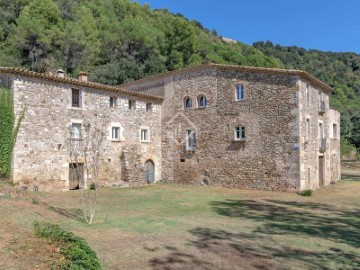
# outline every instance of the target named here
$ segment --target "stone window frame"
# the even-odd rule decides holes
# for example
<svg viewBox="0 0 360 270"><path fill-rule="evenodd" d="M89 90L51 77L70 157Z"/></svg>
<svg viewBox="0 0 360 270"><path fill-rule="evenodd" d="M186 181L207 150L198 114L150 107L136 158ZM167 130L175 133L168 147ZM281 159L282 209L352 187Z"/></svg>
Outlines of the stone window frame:
<svg viewBox="0 0 360 270"><path fill-rule="evenodd" d="M187 128L189 129L186 129L185 139L186 145L185 144L186 151L195 151L197 148L197 141L198 141L196 133L196 129L192 128Z"/></svg>
<svg viewBox="0 0 360 270"><path fill-rule="evenodd" d="M109 106L110 108L114 108L118 107L118 97L114 96L109 96Z"/></svg>
<svg viewBox="0 0 360 270"><path fill-rule="evenodd" d="M82 139L81 136L81 131L83 123L83 120L77 119L71 119L69 124L68 125L70 134L68 135L70 135L70 139L74 141L78 141ZM72 129L73 125L73 124L77 124L80 125L80 132L79 137L73 137L72 133L73 127Z"/></svg>
<svg viewBox="0 0 360 270"><path fill-rule="evenodd" d="M205 94L200 94L198 95L196 101L197 99L197 108L199 109L203 109L207 108L208 104L208 100ZM204 98L205 100L205 105L201 106L200 107L200 102L201 98Z"/></svg>
<svg viewBox="0 0 360 270"><path fill-rule="evenodd" d="M145 108L146 112L152 112L153 110L153 104L150 102L146 102Z"/></svg>
<svg viewBox="0 0 360 270"><path fill-rule="evenodd" d="M84 90L79 88L73 87L71 87L70 90L70 108L74 110L80 110L84 109ZM74 106L74 95L73 91L75 90L78 91L79 100L78 101L78 106Z"/></svg>
<svg viewBox="0 0 360 270"><path fill-rule="evenodd" d="M333 122L332 125L332 139L338 140L338 123Z"/></svg>
<svg viewBox="0 0 360 270"><path fill-rule="evenodd" d="M311 101L310 94L310 84L308 83L306 83L305 88L305 104L306 108L309 108L310 106Z"/></svg>
<svg viewBox="0 0 360 270"><path fill-rule="evenodd" d="M124 129L121 124L122 123L115 122L111 122L108 128L108 140L114 142L121 142L125 140L123 135ZM119 128L119 138L113 138L113 128Z"/></svg>
<svg viewBox="0 0 360 270"><path fill-rule="evenodd" d="M305 119L305 143L308 143L310 139L311 127L311 121L310 116L306 116Z"/></svg>
<svg viewBox="0 0 360 270"><path fill-rule="evenodd" d="M140 138L139 138L141 143L150 143L151 141L151 135L150 128L146 126L141 126L140 129ZM143 139L143 131L146 131L147 138Z"/></svg>
<svg viewBox="0 0 360 270"><path fill-rule="evenodd" d="M238 142L242 142L246 141L246 129L245 125L239 124L241 125L236 125L234 128L234 141ZM240 129L240 137L236 136L238 135L238 129ZM243 133L245 134L242 134Z"/></svg>
<svg viewBox="0 0 360 270"><path fill-rule="evenodd" d="M186 109L192 109L193 105L193 101L192 97L188 96L185 96L183 99L183 108ZM190 106L187 106L187 101L191 102L190 103Z"/></svg>
<svg viewBox="0 0 360 270"><path fill-rule="evenodd" d="M240 102L245 100L245 98L246 88L244 83L236 83L235 86L235 101ZM238 87L241 86L242 88L242 98L238 98Z"/></svg>
<svg viewBox="0 0 360 270"><path fill-rule="evenodd" d="M247 99L249 86L249 82L243 80L233 79L232 79L231 83L232 101L239 103L243 102ZM238 85L242 85L244 90L243 95L243 99L241 100L237 100L237 87Z"/></svg>
<svg viewBox="0 0 360 270"><path fill-rule="evenodd" d="M136 110L136 100L134 99L128 99L128 109L131 110Z"/></svg>

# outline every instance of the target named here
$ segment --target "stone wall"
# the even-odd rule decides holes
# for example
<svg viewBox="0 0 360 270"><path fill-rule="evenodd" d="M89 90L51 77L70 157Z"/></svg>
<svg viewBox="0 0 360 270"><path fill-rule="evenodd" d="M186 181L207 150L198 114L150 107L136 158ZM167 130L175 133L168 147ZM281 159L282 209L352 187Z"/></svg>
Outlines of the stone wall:
<svg viewBox="0 0 360 270"><path fill-rule="evenodd" d="M337 181L340 177L340 117L338 112L329 109L329 97L327 93L311 84L310 82L303 80L299 81L300 97L299 101L300 119L300 189L317 189L323 184L323 186L329 185L331 181ZM324 137L326 141L325 151L320 151L319 144L319 123L323 124ZM319 158L325 159L324 180L322 184L319 178L319 171L320 167L319 162ZM308 141L306 141L306 122L308 118L310 125L310 131ZM337 124L337 131L338 135L336 138L332 138L332 133L333 123ZM325 104L325 111L321 110L319 105L320 95ZM307 105L307 90L309 94L308 103Z"/></svg>
<svg viewBox="0 0 360 270"><path fill-rule="evenodd" d="M82 108L72 108L71 103L71 89L80 87L65 83L53 82L27 76L8 74L7 78L11 78L14 98L15 110L16 115L25 107L26 113L19 132L13 155L13 181L30 186L34 184L40 186L40 190L59 189L69 189L69 163L73 161L69 157L69 132L68 128L72 121L88 123L103 130L107 135L101 148L100 173L101 185L114 186L127 185L132 186L146 184L144 168L144 163L150 159L155 163L155 181L161 180L161 104L159 100L130 96L121 91L113 92L84 87L80 88L82 92ZM108 135L111 131L110 126L115 123L121 125L122 131L122 137L120 141L112 141ZM148 127L151 133L150 142L140 142L140 127ZM109 96L118 98L118 106L114 108L109 106ZM129 111L128 104L129 99L136 100L136 109ZM146 102L152 103L152 112L146 112Z"/></svg>
<svg viewBox="0 0 360 270"><path fill-rule="evenodd" d="M234 70L223 70L216 68L208 68L195 71L176 73L151 82L143 81L129 86L130 90L151 91L155 81L159 84L164 84L164 100L162 108L162 122L163 128L162 151L163 165L162 178L166 181L228 187L273 190L294 190L299 188L299 163L297 146L299 142L298 95L298 77L279 74L246 72ZM196 129L197 146L195 151L186 151L186 129ZM246 140L239 142L234 140L234 130L236 126L246 126ZM240 83L245 85L245 99L241 101L235 101L235 85ZM209 105L205 108L196 108L197 98L201 94L206 95ZM191 97L193 101L193 109L184 109L184 97Z"/></svg>

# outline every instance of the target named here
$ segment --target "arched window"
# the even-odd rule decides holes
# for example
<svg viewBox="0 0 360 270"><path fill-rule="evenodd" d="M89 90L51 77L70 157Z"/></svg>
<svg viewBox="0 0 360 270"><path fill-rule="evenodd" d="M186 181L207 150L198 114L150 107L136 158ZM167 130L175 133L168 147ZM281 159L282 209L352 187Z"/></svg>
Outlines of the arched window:
<svg viewBox="0 0 360 270"><path fill-rule="evenodd" d="M207 101L206 96L202 95L201 95L199 96L198 97L198 107L201 108L205 108L207 105Z"/></svg>
<svg viewBox="0 0 360 270"><path fill-rule="evenodd" d="M185 109L190 108L192 108L192 99L190 97L186 97L184 100L184 107Z"/></svg>

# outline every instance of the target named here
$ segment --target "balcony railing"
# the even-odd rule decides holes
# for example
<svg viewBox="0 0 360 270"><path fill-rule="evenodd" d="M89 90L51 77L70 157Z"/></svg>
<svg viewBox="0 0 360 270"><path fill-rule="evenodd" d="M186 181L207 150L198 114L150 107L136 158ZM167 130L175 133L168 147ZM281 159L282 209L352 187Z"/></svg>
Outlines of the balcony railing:
<svg viewBox="0 0 360 270"><path fill-rule="evenodd" d="M320 101L319 106L319 114L321 115L325 114L327 109L326 102L324 101Z"/></svg>
<svg viewBox="0 0 360 270"><path fill-rule="evenodd" d="M326 150L326 138L320 138L319 141L319 151L320 153L324 153Z"/></svg>

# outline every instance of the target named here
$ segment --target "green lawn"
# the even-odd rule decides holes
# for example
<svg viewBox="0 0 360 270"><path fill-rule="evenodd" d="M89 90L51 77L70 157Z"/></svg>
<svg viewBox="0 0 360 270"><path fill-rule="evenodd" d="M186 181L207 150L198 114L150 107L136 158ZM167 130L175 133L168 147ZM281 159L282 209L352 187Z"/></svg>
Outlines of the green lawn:
<svg viewBox="0 0 360 270"><path fill-rule="evenodd" d="M17 270L15 262L6 263L17 248L12 248L10 242L16 237L17 231L3 229L7 226L16 227L27 236L31 231L31 223L36 220L56 223L80 236L84 237L92 248L96 251L104 269L344 269L360 269L360 181L347 180L315 192L312 197L302 197L293 193L235 190L218 188L159 184L139 188L117 189L101 189L97 211L94 224L88 225L82 221L79 193L75 191L54 193L41 193L37 194L40 204L32 204L31 194L26 198L21 199L0 197L0 210L6 217L0 220L0 228L7 236L0 236L0 260L5 261L0 267Z"/></svg>

